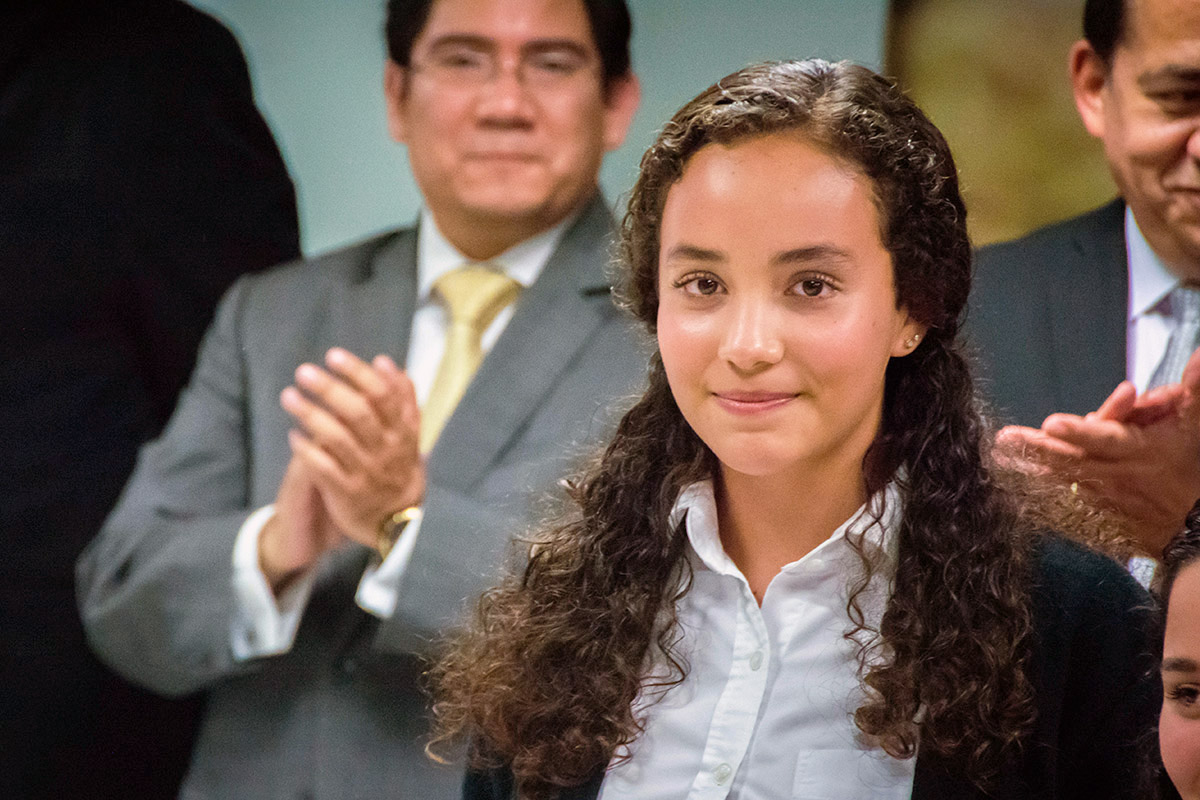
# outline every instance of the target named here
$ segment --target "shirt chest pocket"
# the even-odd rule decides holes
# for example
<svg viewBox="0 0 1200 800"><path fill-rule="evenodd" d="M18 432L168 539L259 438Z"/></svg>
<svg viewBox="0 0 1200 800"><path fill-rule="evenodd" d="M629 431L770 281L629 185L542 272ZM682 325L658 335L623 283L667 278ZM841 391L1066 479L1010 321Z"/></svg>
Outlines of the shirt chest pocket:
<svg viewBox="0 0 1200 800"><path fill-rule="evenodd" d="M911 797L916 759L899 760L890 757L881 751L866 752L848 748L808 749L798 755L791 796L795 800L907 800Z"/></svg>

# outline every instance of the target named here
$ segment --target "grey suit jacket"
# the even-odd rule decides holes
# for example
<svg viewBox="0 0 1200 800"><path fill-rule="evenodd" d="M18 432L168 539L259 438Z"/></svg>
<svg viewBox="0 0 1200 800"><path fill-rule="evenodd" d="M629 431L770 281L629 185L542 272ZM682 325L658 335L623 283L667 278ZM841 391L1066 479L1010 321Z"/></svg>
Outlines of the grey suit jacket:
<svg viewBox="0 0 1200 800"><path fill-rule="evenodd" d="M510 536L532 520L531 501L568 471L570 456L606 433L617 409L640 388L647 354L631 324L611 303L606 276L612 220L598 196L566 234L538 281L526 291L429 457L424 520L394 615L383 623L357 608L352 597L370 554L361 546L349 545L324 559L291 652L238 664L230 651L231 555L236 533L251 510L273 501L289 456L286 433L292 422L279 406L279 394L302 361L319 361L327 347L341 345L366 358L382 352L403 360L416 298L415 231L402 230L327 256L242 280L225 297L204 343L195 374L162 438L146 447L120 503L78 564L79 601L92 645L108 663L134 680L169 695L209 689L206 715L182 795L186 798L315 798L450 797L458 791L460 768L438 768L422 754L426 703L418 688L419 654L434 633L461 615L465 602L494 579Z"/></svg>
<svg viewBox="0 0 1200 800"><path fill-rule="evenodd" d="M981 385L1003 421L1037 426L1054 411L1081 414L1094 410L1125 377L1128 274L1124 229L1124 203L1118 199L1092 212L1039 230L1021 239L979 250L967 322L968 339L976 353L981 371Z"/></svg>

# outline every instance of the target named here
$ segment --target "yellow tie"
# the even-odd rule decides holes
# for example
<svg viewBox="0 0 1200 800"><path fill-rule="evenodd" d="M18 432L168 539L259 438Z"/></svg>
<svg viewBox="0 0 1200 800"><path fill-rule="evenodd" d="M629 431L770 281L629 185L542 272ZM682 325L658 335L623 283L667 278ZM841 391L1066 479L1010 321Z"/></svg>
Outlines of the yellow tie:
<svg viewBox="0 0 1200 800"><path fill-rule="evenodd" d="M469 264L445 274L434 284L434 288L444 301L450 318L444 353L432 388L421 414L420 447L425 454L431 450L439 434L461 398L483 358L481 343L483 334L501 310L514 301L522 286L501 272L486 266Z"/></svg>

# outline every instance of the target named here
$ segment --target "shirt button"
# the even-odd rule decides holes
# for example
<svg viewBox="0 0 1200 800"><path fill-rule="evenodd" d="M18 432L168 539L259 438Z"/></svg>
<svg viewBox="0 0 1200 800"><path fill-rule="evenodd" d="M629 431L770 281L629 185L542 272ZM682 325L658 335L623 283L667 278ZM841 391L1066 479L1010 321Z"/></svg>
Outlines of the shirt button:
<svg viewBox="0 0 1200 800"><path fill-rule="evenodd" d="M727 763L722 763L713 769L712 773L715 780L718 785L724 785L728 780L732 773L732 767Z"/></svg>
<svg viewBox="0 0 1200 800"><path fill-rule="evenodd" d="M752 671L758 671L762 666L764 658L762 651L758 650L751 654L749 658L749 665Z"/></svg>

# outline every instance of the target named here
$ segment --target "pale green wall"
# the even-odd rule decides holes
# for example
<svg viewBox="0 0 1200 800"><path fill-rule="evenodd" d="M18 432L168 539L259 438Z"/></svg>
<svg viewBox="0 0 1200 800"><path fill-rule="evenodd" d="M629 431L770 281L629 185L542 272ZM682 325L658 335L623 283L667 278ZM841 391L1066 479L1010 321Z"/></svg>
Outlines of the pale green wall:
<svg viewBox="0 0 1200 800"><path fill-rule="evenodd" d="M298 189L304 250L312 255L413 220L421 201L407 169L404 149L390 141L386 133L381 90L383 0L194 0L195 4L222 19L240 39L249 62L259 104L275 132ZM887 2L880 0L629 0L634 19L633 59L643 85L643 103L625 147L608 157L601 177L611 199L624 193L632 182L640 155L659 127L682 103L721 76L754 60L816 56L854 60L876 68L881 64Z"/></svg>

